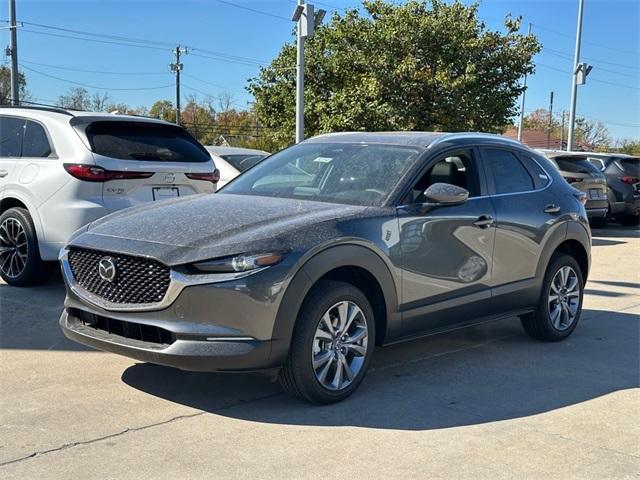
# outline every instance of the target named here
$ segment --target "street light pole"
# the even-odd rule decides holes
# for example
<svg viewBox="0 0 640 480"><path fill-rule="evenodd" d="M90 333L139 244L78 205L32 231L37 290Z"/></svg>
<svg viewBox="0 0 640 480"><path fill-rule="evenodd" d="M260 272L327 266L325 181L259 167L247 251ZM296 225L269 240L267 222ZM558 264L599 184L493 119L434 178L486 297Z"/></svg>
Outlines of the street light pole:
<svg viewBox="0 0 640 480"><path fill-rule="evenodd" d="M580 53L582 29L583 9L584 0L579 0L576 39L573 67L570 107L567 142L567 151L572 151L574 144L574 132L576 109L577 92L579 69Z"/></svg>
<svg viewBox="0 0 640 480"><path fill-rule="evenodd" d="M9 10L10 24L9 28L10 32L10 40L9 49L11 56L11 75L10 79L11 85L11 104L17 107L20 103L19 94L19 83L18 60L17 31L16 13L15 0L9 0Z"/></svg>
<svg viewBox="0 0 640 480"><path fill-rule="evenodd" d="M306 36L303 36L303 22L307 20L305 15L300 15L297 28L297 57L296 66L297 70L296 75L296 144L304 140L304 76L305 62L304 51ZM298 0L298 6L304 6L304 0Z"/></svg>

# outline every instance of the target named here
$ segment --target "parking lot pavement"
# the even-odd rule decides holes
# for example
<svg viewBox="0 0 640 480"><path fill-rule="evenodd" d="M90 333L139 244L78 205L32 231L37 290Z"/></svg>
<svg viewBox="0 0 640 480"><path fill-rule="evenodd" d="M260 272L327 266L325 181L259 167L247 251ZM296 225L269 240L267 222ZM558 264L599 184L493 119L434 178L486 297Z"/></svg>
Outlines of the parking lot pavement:
<svg viewBox="0 0 640 480"><path fill-rule="evenodd" d="M314 478L320 476L356 478L636 478L640 468L639 316L640 312L640 233L632 229L612 228L594 231L593 263L580 326L569 340L554 344L535 342L524 335L516 318L377 350L372 370L358 392L342 404L315 408L284 395L278 386L261 377L189 373L138 363L123 357L92 351L64 339L56 324L64 293L59 277L35 289L16 289L0 284L0 477L6 479L45 478L266 478Z"/></svg>

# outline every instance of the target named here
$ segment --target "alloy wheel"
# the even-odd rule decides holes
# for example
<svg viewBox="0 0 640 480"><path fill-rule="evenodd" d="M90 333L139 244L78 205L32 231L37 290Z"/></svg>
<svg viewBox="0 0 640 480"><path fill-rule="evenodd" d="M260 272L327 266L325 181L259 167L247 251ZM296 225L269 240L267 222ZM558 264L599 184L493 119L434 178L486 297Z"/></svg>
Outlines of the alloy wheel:
<svg viewBox="0 0 640 480"><path fill-rule="evenodd" d="M312 365L317 380L324 388L334 391L339 391L348 387L361 372L367 355L368 337L367 319L358 305L350 301L341 301L329 308L320 320L314 336L312 354Z"/></svg>
<svg viewBox="0 0 640 480"><path fill-rule="evenodd" d="M549 316L554 327L559 331L563 331L569 328L575 320L577 315L580 302L580 286L578 276L573 268L565 265L558 270L552 280L548 295L548 302Z"/></svg>
<svg viewBox="0 0 640 480"><path fill-rule="evenodd" d="M0 225L0 270L6 277L13 278L19 277L26 267L28 256L28 244L26 232L22 224L16 218L6 218Z"/></svg>

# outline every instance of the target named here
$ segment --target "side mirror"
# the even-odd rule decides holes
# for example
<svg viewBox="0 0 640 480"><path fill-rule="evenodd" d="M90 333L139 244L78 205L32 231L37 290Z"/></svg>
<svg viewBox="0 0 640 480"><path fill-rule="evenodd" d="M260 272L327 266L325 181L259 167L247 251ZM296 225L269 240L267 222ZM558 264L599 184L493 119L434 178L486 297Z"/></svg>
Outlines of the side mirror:
<svg viewBox="0 0 640 480"><path fill-rule="evenodd" d="M424 195L428 203L444 206L451 205L456 205L464 203L469 198L469 191L461 187L446 183L434 183L425 190Z"/></svg>

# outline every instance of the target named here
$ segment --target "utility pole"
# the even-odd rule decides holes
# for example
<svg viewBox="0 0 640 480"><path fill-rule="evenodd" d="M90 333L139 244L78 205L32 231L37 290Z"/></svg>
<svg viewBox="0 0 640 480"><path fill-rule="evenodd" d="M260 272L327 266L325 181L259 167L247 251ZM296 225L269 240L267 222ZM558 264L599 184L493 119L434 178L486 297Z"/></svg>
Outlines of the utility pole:
<svg viewBox="0 0 640 480"><path fill-rule="evenodd" d="M522 136L524 116L525 104L525 100L527 84L527 75L525 72L523 82L523 87L524 89L522 94L521 103L521 108L518 126L518 130L517 137L518 141L522 141ZM531 35L532 24L530 22L528 25L528 35Z"/></svg>
<svg viewBox="0 0 640 480"><path fill-rule="evenodd" d="M292 21L297 22L297 49L296 72L296 144L304 140L304 95L305 43L306 39L312 37L316 28L320 25L327 11L320 9L315 13L313 4L305 4L305 0L299 0L292 16Z"/></svg>
<svg viewBox="0 0 640 480"><path fill-rule="evenodd" d="M180 73L183 68L183 65L180 61L181 54L187 54L188 52L187 47L181 47L177 45L173 52L175 57L175 62L170 65L170 69L175 73L176 81L176 124L180 125L180 121L181 105L180 101L181 97L180 90Z"/></svg>
<svg viewBox="0 0 640 480"><path fill-rule="evenodd" d="M577 79L580 57L580 53L582 29L583 9L584 0L579 0L578 11L578 15L576 35L572 81L569 119L568 132L567 151L572 151L573 147L574 133L574 129L576 109L578 78Z"/></svg>
<svg viewBox="0 0 640 480"><path fill-rule="evenodd" d="M552 91L551 90L550 95L549 117L549 118L547 130L547 149L551 148L550 147L551 133L553 118L553 106L554 92Z"/></svg>
<svg viewBox="0 0 640 480"><path fill-rule="evenodd" d="M15 0L9 0L10 32L10 39L9 50L11 57L11 104L17 107L20 103L19 94L19 83L18 60L17 30L16 13Z"/></svg>

